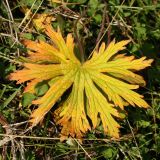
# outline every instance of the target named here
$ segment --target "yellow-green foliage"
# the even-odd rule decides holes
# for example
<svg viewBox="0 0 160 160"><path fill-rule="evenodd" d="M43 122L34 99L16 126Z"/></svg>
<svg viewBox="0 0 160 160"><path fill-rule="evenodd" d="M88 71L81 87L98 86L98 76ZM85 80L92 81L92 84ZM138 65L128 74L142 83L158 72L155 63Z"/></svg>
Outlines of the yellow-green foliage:
<svg viewBox="0 0 160 160"><path fill-rule="evenodd" d="M133 106L148 108L148 104L143 100L143 96L132 90L139 88L139 85L145 85L144 79L140 76L134 73L135 72L145 68L151 64L152 60L148 60L144 57L137 59L133 56L127 56L123 54L116 55L118 51L125 49L125 45L129 43L129 39L116 43L113 40L106 49L105 42L100 46L99 50L94 52L91 58L82 64L76 57L74 53L74 41L72 35L68 33L66 40L64 40L59 29L56 33L51 26L46 26L46 33L51 39L53 43L52 45L42 41L36 42L27 40L23 42L29 50L29 63L23 63L24 68L15 72L10 75L10 80L15 80L19 83L28 82L24 92L35 93L34 87L41 81L47 80L50 85L49 89L44 96L34 101L32 103L40 106L32 112L30 121L33 126L38 124L64 93L67 89L71 88L71 91L67 98L54 113L56 122L62 126L61 134L63 138L70 135L73 137L82 137L84 133L91 129L91 125L94 129L98 125L100 119L103 125L104 132L114 137L119 137L119 128L120 126L113 117L119 117L118 107L124 110L124 105L127 103ZM91 119L92 125L88 122L87 116Z"/></svg>

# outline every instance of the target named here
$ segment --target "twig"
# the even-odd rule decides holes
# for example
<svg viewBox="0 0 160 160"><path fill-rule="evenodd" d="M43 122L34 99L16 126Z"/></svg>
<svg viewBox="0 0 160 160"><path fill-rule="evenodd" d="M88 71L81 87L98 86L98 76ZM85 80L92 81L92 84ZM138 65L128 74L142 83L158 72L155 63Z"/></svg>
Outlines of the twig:
<svg viewBox="0 0 160 160"><path fill-rule="evenodd" d="M4 115L0 114L0 123L2 126L7 125L8 125L7 120L2 116ZM7 144L3 145L2 157L4 157L1 159L5 160L6 159L7 149L7 145L5 145ZM4 128L6 132L7 134L7 128Z"/></svg>
<svg viewBox="0 0 160 160"><path fill-rule="evenodd" d="M21 134L23 133L21 133L17 135L5 134L0 134L0 136L6 137L11 136L14 138L19 138L28 139L43 140L60 140L60 138L54 137L45 137L31 136L26 136ZM84 140L89 141L103 141L107 143L108 142L118 142L126 140L130 140L130 137L132 140L133 136L130 134L126 134L128 135L125 135L119 139L115 139L111 138L113 139L101 138L95 138L97 139L87 138L78 139L76 140L86 141Z"/></svg>
<svg viewBox="0 0 160 160"><path fill-rule="evenodd" d="M31 8L29 9L25 15L25 16L19 25L18 28L20 28L29 16L33 7L37 0L35 0L32 4Z"/></svg>
<svg viewBox="0 0 160 160"><path fill-rule="evenodd" d="M74 138L74 139L76 142L85 153L88 157L90 159L92 159L90 155L88 153L79 142L78 140Z"/></svg>
<svg viewBox="0 0 160 160"><path fill-rule="evenodd" d="M2 160L6 160L7 154L7 147L8 149L7 145L3 145L2 154Z"/></svg>
<svg viewBox="0 0 160 160"><path fill-rule="evenodd" d="M14 63L21 65L22 65L22 62L17 61L9 58L2 55L0 55L0 58L2 58L11 62ZM3 54L1 51L0 53Z"/></svg>
<svg viewBox="0 0 160 160"><path fill-rule="evenodd" d="M28 121L24 121L24 122L15 123L13 124L9 124L10 127L19 126L23 124L28 123ZM5 126L4 125L4 127L5 127Z"/></svg>
<svg viewBox="0 0 160 160"><path fill-rule="evenodd" d="M111 41L111 26L109 26L107 34L107 47ZM106 2L107 11L106 14L106 21L108 26L110 23L110 21L108 13L109 11L108 10L108 6Z"/></svg>
<svg viewBox="0 0 160 160"><path fill-rule="evenodd" d="M128 120L127 121L127 122L131 131L135 144L138 149L139 157L141 160L142 160L142 158L140 152L139 147L136 140L133 130Z"/></svg>
<svg viewBox="0 0 160 160"><path fill-rule="evenodd" d="M14 41L18 41L17 40L13 35L4 33L0 33L0 36L9 37L13 39ZM19 41L17 43L21 44Z"/></svg>
<svg viewBox="0 0 160 160"><path fill-rule="evenodd" d="M101 37L99 41L96 45L92 52L88 58L89 59L92 55L96 49L97 48L97 44L98 46L99 44L107 32L113 22L115 18L118 14L121 8L119 7L111 21L106 29ZM125 1L126 0L123 0L123 1L120 6L122 6Z"/></svg>
<svg viewBox="0 0 160 160"><path fill-rule="evenodd" d="M16 152L14 139L12 140L11 141L11 146L12 144L11 150L12 156L12 160L17 160L16 156Z"/></svg>
<svg viewBox="0 0 160 160"><path fill-rule="evenodd" d="M14 23L14 22L5 18L1 16L0 15L0 19L2 19L4 21L11 22L9 23Z"/></svg>
<svg viewBox="0 0 160 160"><path fill-rule="evenodd" d="M120 145L120 143L117 143L119 147L118 146L119 149L126 159L128 159L128 157L124 150L123 146Z"/></svg>
<svg viewBox="0 0 160 160"><path fill-rule="evenodd" d="M19 144L17 144L18 146L21 158L21 160L25 160L25 154L24 150L25 152L24 143L22 139L19 141Z"/></svg>
<svg viewBox="0 0 160 160"><path fill-rule="evenodd" d="M9 125L6 119L5 120L5 116L4 118L2 114L0 114L0 122L2 126L6 125L5 126L7 127L3 127L5 129L7 135L8 134L13 134L13 133L10 127L9 126ZM2 146L3 145L6 149L6 144L11 140L9 139L13 136L9 137L6 137L2 140L0 142L0 146ZM12 148L11 151L13 156L13 160L16 160L16 154L14 153L16 153L13 139L11 139Z"/></svg>
<svg viewBox="0 0 160 160"><path fill-rule="evenodd" d="M7 10L8 17L10 18L12 14L10 15L11 12L10 9L8 8L9 4L7 3L8 5L6 5L4 1L2 1L3 2L3 4L6 10ZM13 36L13 29L12 29L12 25L10 20L8 21L9 22L9 27L10 27L10 34ZM8 1L7 1L8 2Z"/></svg>
<svg viewBox="0 0 160 160"><path fill-rule="evenodd" d="M106 16L106 11L107 5L106 7L107 3L105 1L105 5L103 13L101 26L98 36L96 40L96 44L97 44L96 49L97 51L99 47L99 43L98 43L104 31L104 28Z"/></svg>
<svg viewBox="0 0 160 160"><path fill-rule="evenodd" d="M73 11L69 8L66 6L61 6L54 8L54 10L52 12L52 13L57 15L58 14L64 17L71 18L71 19L75 19L75 20L79 18L80 16L80 15ZM81 17L82 20L85 18ZM81 21L80 22L81 24Z"/></svg>
<svg viewBox="0 0 160 160"><path fill-rule="evenodd" d="M9 5L8 0L4 0L6 1L6 4L8 9L9 15L8 15L13 23L14 25L14 19ZM16 30L14 28L15 36L15 40L11 47L11 49L14 45L14 44L19 42L18 38L18 34ZM10 31L11 29L11 34L13 37L13 31L11 22L9 20ZM17 48L17 53L19 57L19 48Z"/></svg>
<svg viewBox="0 0 160 160"><path fill-rule="evenodd" d="M42 4L44 0L41 1L41 2L32 16L25 26L21 32L22 33L23 33L30 23L34 17L35 15L38 11Z"/></svg>
<svg viewBox="0 0 160 160"><path fill-rule="evenodd" d="M14 19L9 5L8 0L5 0L7 5L10 17L13 23L14 23ZM15 29L14 32L15 30L16 40L18 43L18 35Z"/></svg>

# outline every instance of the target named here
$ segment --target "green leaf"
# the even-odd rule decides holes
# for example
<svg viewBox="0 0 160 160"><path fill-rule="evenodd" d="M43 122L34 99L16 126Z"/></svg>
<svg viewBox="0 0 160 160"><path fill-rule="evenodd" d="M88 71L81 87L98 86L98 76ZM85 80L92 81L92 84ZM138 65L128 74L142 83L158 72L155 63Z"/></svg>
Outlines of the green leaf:
<svg viewBox="0 0 160 160"><path fill-rule="evenodd" d="M41 82L37 84L35 88L35 91L38 96L42 96L43 95L48 91L49 87L47 83L45 82Z"/></svg>
<svg viewBox="0 0 160 160"><path fill-rule="evenodd" d="M141 120L139 121L138 122L140 127L145 128L149 126L150 126L150 122L149 121Z"/></svg>
<svg viewBox="0 0 160 160"><path fill-rule="evenodd" d="M37 39L45 42L46 40L45 36L41 35L40 35L36 37L38 38Z"/></svg>
<svg viewBox="0 0 160 160"><path fill-rule="evenodd" d="M104 158L109 159L114 157L116 151L114 149L106 147L103 147L105 148L101 151L101 155L102 154Z"/></svg>
<svg viewBox="0 0 160 160"><path fill-rule="evenodd" d="M30 33L23 33L22 36L22 38L27 38L25 39L33 40L34 38L32 34Z"/></svg>
<svg viewBox="0 0 160 160"><path fill-rule="evenodd" d="M96 22L97 23L101 23L102 19L102 16L100 14L96 14L94 17L94 18Z"/></svg>
<svg viewBox="0 0 160 160"><path fill-rule="evenodd" d="M25 107L26 107L31 104L33 100L34 100L36 96L31 93L30 93L27 92L23 94L22 101L22 106Z"/></svg>

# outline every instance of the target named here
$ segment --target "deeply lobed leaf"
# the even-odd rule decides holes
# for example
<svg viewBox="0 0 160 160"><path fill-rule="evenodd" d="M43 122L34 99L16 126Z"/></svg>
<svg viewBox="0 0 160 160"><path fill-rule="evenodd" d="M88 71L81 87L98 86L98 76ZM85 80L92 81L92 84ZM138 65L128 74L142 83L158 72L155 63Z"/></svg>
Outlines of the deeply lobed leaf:
<svg viewBox="0 0 160 160"><path fill-rule="evenodd" d="M126 56L123 54L117 55L118 51L125 49L125 45L130 42L126 40L116 43L113 40L106 49L104 42L100 47L99 52L95 51L89 60L82 64L77 58L74 53L74 41L72 35L68 34L65 42L59 29L57 32L50 26L46 26L46 33L51 39L53 43L52 45L42 41L36 42L25 40L24 43L29 50L29 56L30 62L23 64L24 68L15 72L10 75L10 80L15 80L19 83L28 82L24 92L35 93L35 87L39 82L46 81L50 86L50 87L46 94L33 102L35 104L39 106L31 115L31 119L29 120L32 124L34 126L38 124L61 97L70 88L70 93L60 104L57 110L54 109L54 115L56 123L62 126L61 135L64 139L69 136L81 138L86 132L92 128L96 128L99 124L99 120L101 120L104 130L104 132L114 137L119 137L119 129L120 125L115 121L114 117L119 117L118 106L123 110L127 103L133 106L148 108L148 104L143 100L143 96L132 90L138 89L139 85L145 86L144 78L134 72L138 71L152 64L152 60L148 60L144 57L137 59L133 56Z"/></svg>

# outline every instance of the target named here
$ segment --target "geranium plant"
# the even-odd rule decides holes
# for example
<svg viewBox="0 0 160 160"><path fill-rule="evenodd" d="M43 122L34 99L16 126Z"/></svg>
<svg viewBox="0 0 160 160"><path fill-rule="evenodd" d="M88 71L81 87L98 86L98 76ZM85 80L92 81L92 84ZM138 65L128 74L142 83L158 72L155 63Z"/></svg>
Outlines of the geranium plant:
<svg viewBox="0 0 160 160"><path fill-rule="evenodd" d="M92 128L96 128L99 124L102 121L104 132L113 137L119 138L119 128L120 126L116 121L114 117L120 117L119 113L119 109L123 110L126 103L135 106L147 108L148 104L143 100L143 96L133 91L141 85L144 86L145 84L144 78L134 72L145 68L151 65L152 59L148 60L144 57L137 59L133 56L127 56L124 54L117 55L117 52L123 50L130 40L124 40L117 43L113 40L107 48L103 42L97 51L94 51L92 57L88 60L82 63L78 59L75 55L74 44L74 40L71 34L67 35L66 39L63 38L59 29L57 32L49 25L45 27L46 33L49 36L53 43L49 44L43 41L38 41L38 42L27 40L24 41L24 45L28 48L28 62L23 64L23 69L16 71L10 75L10 80L16 80L18 84L21 83L27 82L27 85L24 91L25 92L35 93L35 86L39 83L44 81L49 84L50 87L45 94L32 102L34 104L38 105L38 108L33 111L29 120L33 126L37 125L44 117L47 113L64 94L68 89L69 91L66 99L61 102L59 107L54 112L55 119L56 123L62 126L61 133L62 137L69 136L81 138L86 132Z"/></svg>

